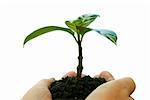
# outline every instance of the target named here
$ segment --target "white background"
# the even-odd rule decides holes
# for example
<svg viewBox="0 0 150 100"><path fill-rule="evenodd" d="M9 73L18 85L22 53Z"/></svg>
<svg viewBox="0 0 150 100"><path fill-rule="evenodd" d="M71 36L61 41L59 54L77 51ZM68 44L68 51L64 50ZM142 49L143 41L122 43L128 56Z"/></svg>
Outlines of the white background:
<svg viewBox="0 0 150 100"><path fill-rule="evenodd" d="M78 50L77 45L72 37L68 34L64 32L56 31L52 33L46 34L31 41L25 45L25 48L23 48L23 42L25 37L34 30L38 28L50 25L57 25L66 27L63 21L73 19L83 14L89 13L100 14L101 17L96 20L90 27L97 28L101 28L110 29L116 32L118 36L118 45L116 46L109 41L105 38L94 32L87 33L83 41L83 50L84 62L83 60L84 68L83 73L88 74L92 76L99 73L104 70L110 71L116 78L116 79L128 76L132 77L135 81L137 86L136 90L132 96L137 100L150 100L149 92L150 86L150 61L149 63L150 55L150 35L149 31L150 23L150 14L148 1L141 0L104 0L44 0L39 1L35 0L10 0L3 1L1 0L0 3L0 100L19 100L25 93L28 89L32 87L35 83L41 79L46 78L54 77L59 80L65 73L71 70L76 71Z"/></svg>

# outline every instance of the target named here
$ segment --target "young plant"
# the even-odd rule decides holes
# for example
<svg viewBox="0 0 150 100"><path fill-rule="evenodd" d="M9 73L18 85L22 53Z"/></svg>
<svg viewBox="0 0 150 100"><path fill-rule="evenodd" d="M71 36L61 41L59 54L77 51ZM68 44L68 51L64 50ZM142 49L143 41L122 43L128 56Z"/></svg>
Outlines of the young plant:
<svg viewBox="0 0 150 100"><path fill-rule="evenodd" d="M46 33L51 32L57 30L65 31L66 32L72 35L78 45L78 50L79 54L78 59L77 74L77 78L80 79L82 74L83 67L82 62L83 57L82 54L82 42L83 38L86 33L91 31L95 31L101 35L105 37L115 44L116 44L117 40L117 36L116 33L110 30L102 29L93 29L88 27L98 16L99 18L99 15L93 14L87 14L83 15L74 20L70 21L65 21L65 24L69 27L67 28L56 26L48 26L38 29L34 31L25 38L23 45L24 45L29 41L37 37Z"/></svg>

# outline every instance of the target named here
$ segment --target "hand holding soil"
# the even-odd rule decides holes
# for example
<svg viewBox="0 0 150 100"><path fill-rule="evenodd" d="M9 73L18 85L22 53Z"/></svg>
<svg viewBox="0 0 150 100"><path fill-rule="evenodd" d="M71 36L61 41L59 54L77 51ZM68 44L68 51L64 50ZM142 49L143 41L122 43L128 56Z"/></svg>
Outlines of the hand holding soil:
<svg viewBox="0 0 150 100"><path fill-rule="evenodd" d="M134 92L135 88L135 84L132 78L128 77L116 80L114 80L113 76L108 72L102 72L100 75L100 77L104 77L107 81L110 81L105 83L106 84L103 84L95 89L87 98L86 100L134 100L130 95Z"/></svg>
<svg viewBox="0 0 150 100"><path fill-rule="evenodd" d="M74 39L78 46L78 54L79 52L78 59L78 64L76 68L77 69L77 73L73 72L72 73L70 77L67 77L63 78L60 80L56 80L51 84L49 84L48 88L51 94L52 99L55 100L84 100L99 86L100 88L100 85L107 82L106 77L101 78L99 74L98 78L93 78L88 75L87 75L84 77L82 77L83 66L82 62L83 62L82 48L82 44L83 38L87 32L94 31L103 36L109 40L116 45L117 45L117 34L113 31L105 29L97 29L89 28L89 25L97 19L97 17L101 17L99 15L95 14L85 14L73 20L69 20L65 21L67 28L66 27L54 26L48 26L40 28L34 31L27 36L24 41L23 46L29 41L44 34L55 31L59 30L62 31L69 33ZM107 72L104 72L100 75L105 76L110 75L109 79L110 81L112 77L113 78L111 74ZM48 90L44 88L44 92ZM48 97L43 94L44 98L46 97ZM69 75L71 72L66 75L69 76ZM104 73L108 75L106 75L102 74ZM32 91L35 89L31 89ZM39 97L38 100L40 100ZM47 94L49 94L48 92Z"/></svg>
<svg viewBox="0 0 150 100"><path fill-rule="evenodd" d="M100 74L101 75L97 75L94 77L100 77L105 78L106 81L110 81L104 84L103 84L95 89L86 99L87 100L118 100L135 100L130 96L135 89L135 85L134 81L130 78L123 78L118 80L114 80L114 78L109 72L105 71ZM50 92L49 91L49 87L54 80L55 79L45 79L40 81L27 92L22 99L23 100L52 100L52 97ZM74 72L69 72L63 77L67 77L65 76L71 77L76 76L76 73ZM82 75L83 78L86 75Z"/></svg>

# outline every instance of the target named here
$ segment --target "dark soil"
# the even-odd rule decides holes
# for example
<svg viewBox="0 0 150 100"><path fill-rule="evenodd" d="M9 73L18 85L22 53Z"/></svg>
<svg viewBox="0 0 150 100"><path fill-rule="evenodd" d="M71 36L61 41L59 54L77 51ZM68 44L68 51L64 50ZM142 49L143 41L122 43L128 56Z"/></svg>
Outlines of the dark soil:
<svg viewBox="0 0 150 100"><path fill-rule="evenodd" d="M53 82L50 88L50 91L52 95L52 100L85 100L86 97L95 89L100 85L106 82L107 81L103 78L91 78L90 76L86 76L82 78L78 80L77 81L77 77L70 77L62 78L62 80L60 80Z"/></svg>

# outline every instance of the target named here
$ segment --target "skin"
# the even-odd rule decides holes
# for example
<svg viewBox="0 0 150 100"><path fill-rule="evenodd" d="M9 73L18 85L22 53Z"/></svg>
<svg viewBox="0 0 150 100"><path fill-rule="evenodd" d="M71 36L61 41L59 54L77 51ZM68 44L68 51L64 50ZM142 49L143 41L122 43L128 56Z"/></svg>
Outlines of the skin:
<svg viewBox="0 0 150 100"><path fill-rule="evenodd" d="M113 79L115 78L111 75L112 74L106 71L104 71L98 75L94 76L96 77L100 77L105 78L108 82L96 88L86 99L87 100L134 100L130 95L132 94L135 89L135 84L132 78L128 77L116 80ZM52 77L51 79L44 79L40 81L35 85L25 94L21 100L52 100L51 93L50 93L48 88L51 84L51 83L55 81ZM76 73L72 71L63 76L66 77L66 76L71 77L76 76ZM86 75L82 75L83 78Z"/></svg>

